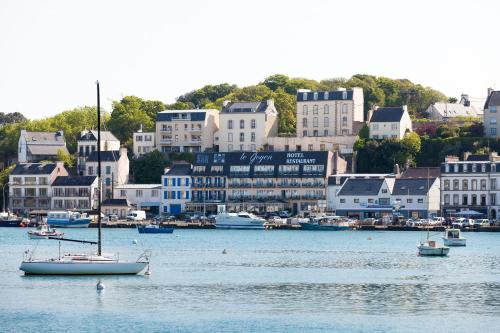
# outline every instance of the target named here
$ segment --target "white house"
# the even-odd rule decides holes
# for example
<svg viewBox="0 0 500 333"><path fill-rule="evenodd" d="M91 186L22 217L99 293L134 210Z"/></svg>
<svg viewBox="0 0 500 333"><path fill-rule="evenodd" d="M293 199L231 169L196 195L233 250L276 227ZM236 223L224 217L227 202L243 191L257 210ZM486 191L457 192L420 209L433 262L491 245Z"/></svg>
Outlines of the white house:
<svg viewBox="0 0 500 333"><path fill-rule="evenodd" d="M18 162L23 163L32 162L39 162L45 160L52 160L56 159L59 151L61 150L66 153L68 153L63 131L51 132L29 132L22 128L18 142Z"/></svg>
<svg viewBox="0 0 500 333"><path fill-rule="evenodd" d="M395 181L392 193L392 202L395 206L395 210L407 218L428 218L431 216L440 216L440 182L439 178L400 178Z"/></svg>
<svg viewBox="0 0 500 333"><path fill-rule="evenodd" d="M114 186L114 199L127 199L130 205L134 206L138 209L147 211L148 213L155 214L159 214L159 210L161 203L161 184L125 184L121 185Z"/></svg>
<svg viewBox="0 0 500 333"><path fill-rule="evenodd" d="M78 169L80 174L83 174L85 169L85 163L87 159L91 153L97 150L97 142L98 134L96 130L85 130L80 133L77 142L77 148L78 156L77 163ZM101 131L101 151L114 151L120 149L120 142L111 132L107 131Z"/></svg>
<svg viewBox="0 0 500 333"><path fill-rule="evenodd" d="M99 196L98 185L98 180L96 176L58 176L52 184L52 190L51 205L52 209L57 210L65 209L83 211L90 211L97 208L97 204Z"/></svg>
<svg viewBox="0 0 500 333"><path fill-rule="evenodd" d="M412 122L405 104L401 107L387 107L375 109L369 120L370 138L377 139L387 139L389 138L400 139L404 138L405 134L412 131Z"/></svg>
<svg viewBox="0 0 500 333"><path fill-rule="evenodd" d="M103 198L111 198L113 194L113 187L128 183L129 175L129 161L126 148L121 148L120 150L108 151L101 151L101 162L102 170L101 175L102 179L103 193ZM86 161L86 167L84 171L84 175L89 176L97 175L97 151L93 151L88 157Z"/></svg>
<svg viewBox="0 0 500 333"><path fill-rule="evenodd" d="M165 173L162 177L162 192L161 213L166 214L176 215L185 211L186 207L186 203L191 201L191 165L186 163L176 163L170 168L165 168Z"/></svg>
<svg viewBox="0 0 500 333"><path fill-rule="evenodd" d="M243 151L256 151L262 149L268 142L269 137L277 136L278 132L277 111L274 105L274 99L257 102L235 102L225 101L224 106L219 115L219 129L215 136L214 143L220 152Z"/></svg>
<svg viewBox="0 0 500 333"><path fill-rule="evenodd" d="M69 175L62 162L55 163L32 163L18 164L9 176L9 207L12 212L26 212L33 211L46 212L51 207L51 185L57 177Z"/></svg>
<svg viewBox="0 0 500 333"><path fill-rule="evenodd" d="M134 157L139 157L144 154L152 152L156 148L155 142L156 136L155 132L142 132L142 125L138 132L133 132L133 151Z"/></svg>
<svg viewBox="0 0 500 333"><path fill-rule="evenodd" d="M487 99L484 106L483 116L483 120L484 132L486 136L493 137L499 137L500 135L500 99L500 91L494 91L492 88L488 89L488 94Z"/></svg>
<svg viewBox="0 0 500 333"><path fill-rule="evenodd" d="M449 121L457 118L458 117L482 117L482 112L472 105L467 94L462 94L459 102L457 103L437 102L433 103L427 108L426 112L429 116L429 119L436 121Z"/></svg>

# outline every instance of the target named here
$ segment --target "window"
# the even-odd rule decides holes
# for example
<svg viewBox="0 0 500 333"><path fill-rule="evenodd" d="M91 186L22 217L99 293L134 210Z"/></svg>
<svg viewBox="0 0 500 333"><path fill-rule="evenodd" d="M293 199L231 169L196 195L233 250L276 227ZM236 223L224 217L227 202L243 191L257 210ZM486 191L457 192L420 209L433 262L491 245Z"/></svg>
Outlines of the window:
<svg viewBox="0 0 500 333"><path fill-rule="evenodd" d="M496 113L497 111L497 106L491 106L489 107L490 113Z"/></svg>
<svg viewBox="0 0 500 333"><path fill-rule="evenodd" d="M105 169L105 171L107 175L111 174L111 166L106 166Z"/></svg>
<svg viewBox="0 0 500 333"><path fill-rule="evenodd" d="M326 104L324 106L324 114L329 114L329 106L330 105ZM327 94L326 92L325 94Z"/></svg>
<svg viewBox="0 0 500 333"><path fill-rule="evenodd" d="M458 173L459 169L459 165L458 164L454 164L453 166L454 168L454 172Z"/></svg>
<svg viewBox="0 0 500 333"><path fill-rule="evenodd" d="M314 144L309 144L308 146L308 150L311 151L313 151L314 150L313 145Z"/></svg>
<svg viewBox="0 0 500 333"><path fill-rule="evenodd" d="M233 129L233 120L228 120L228 127L227 125L228 129Z"/></svg>
<svg viewBox="0 0 500 333"><path fill-rule="evenodd" d="M423 203L423 199L417 199L418 204L419 203Z"/></svg>
<svg viewBox="0 0 500 333"><path fill-rule="evenodd" d="M245 125L245 122L242 118L240 121L240 129L244 129Z"/></svg>
<svg viewBox="0 0 500 333"><path fill-rule="evenodd" d="M359 199L357 198L355 198L354 201L354 203L359 203Z"/></svg>
<svg viewBox="0 0 500 333"><path fill-rule="evenodd" d="M490 205L496 205L496 193L492 193L490 196Z"/></svg>
<svg viewBox="0 0 500 333"><path fill-rule="evenodd" d="M374 203L374 199L368 199L368 203Z"/></svg>
<svg viewBox="0 0 500 333"><path fill-rule="evenodd" d="M347 114L348 112L348 106L347 104L343 104L342 107L342 114Z"/></svg>
<svg viewBox="0 0 500 333"><path fill-rule="evenodd" d="M179 136L176 134L174 138L176 143L177 142L179 141Z"/></svg>
<svg viewBox="0 0 500 333"><path fill-rule="evenodd" d="M391 124L391 130L397 130L398 128L398 124Z"/></svg>
<svg viewBox="0 0 500 333"><path fill-rule="evenodd" d="M256 137L255 132L252 132L251 135L251 142L255 142L256 141Z"/></svg>
<svg viewBox="0 0 500 333"><path fill-rule="evenodd" d="M250 150L255 152L256 150L256 145L255 144L251 144L250 146Z"/></svg>
<svg viewBox="0 0 500 333"><path fill-rule="evenodd" d="M347 117L342 117L342 125L343 127L347 127Z"/></svg>
<svg viewBox="0 0 500 333"><path fill-rule="evenodd" d="M340 199L340 203L345 203L345 199Z"/></svg>
<svg viewBox="0 0 500 333"><path fill-rule="evenodd" d="M444 180L444 186L443 184L444 190L450 190L450 180Z"/></svg>
<svg viewBox="0 0 500 333"><path fill-rule="evenodd" d="M232 142L233 140L233 133L228 133L228 142Z"/></svg>
<svg viewBox="0 0 500 333"><path fill-rule="evenodd" d="M409 198L405 201L407 201L407 203L413 203L413 199Z"/></svg>
<svg viewBox="0 0 500 333"><path fill-rule="evenodd" d="M303 128L307 128L308 126L307 118L303 118Z"/></svg>
<svg viewBox="0 0 500 333"><path fill-rule="evenodd" d="M318 113L318 105L313 105L313 115L317 115Z"/></svg>
<svg viewBox="0 0 500 333"><path fill-rule="evenodd" d="M379 125L375 123L373 124L372 125L373 130L378 130L379 129Z"/></svg>
<svg viewBox="0 0 500 333"><path fill-rule="evenodd" d="M244 132L240 132L239 140L240 142L244 142L245 141L245 137Z"/></svg>
<svg viewBox="0 0 500 333"><path fill-rule="evenodd" d="M228 150L229 152L233 151L233 145L231 144L228 145Z"/></svg>
<svg viewBox="0 0 500 333"><path fill-rule="evenodd" d="M490 178L490 186L491 190L496 190L496 178L492 178L491 180Z"/></svg>
<svg viewBox="0 0 500 333"><path fill-rule="evenodd" d="M313 136L316 137L318 136L318 130L313 130Z"/></svg>
<svg viewBox="0 0 500 333"><path fill-rule="evenodd" d="M298 173L299 171L299 165L279 165L279 171L280 175L282 173L290 174L291 173Z"/></svg>
<svg viewBox="0 0 500 333"><path fill-rule="evenodd" d="M141 190L136 190L136 197L142 197L143 195L143 191Z"/></svg>
<svg viewBox="0 0 500 333"><path fill-rule="evenodd" d="M465 194L465 196L464 194L462 198L463 202L462 200L462 205L468 205L468 195Z"/></svg>
<svg viewBox="0 0 500 333"><path fill-rule="evenodd" d="M307 105L303 105L303 115L307 115L308 113L308 106Z"/></svg>
<svg viewBox="0 0 500 333"><path fill-rule="evenodd" d="M326 149L325 144L320 144L320 151L325 151Z"/></svg>
<svg viewBox="0 0 500 333"><path fill-rule="evenodd" d="M328 127L329 125L329 118L328 117L324 117L324 127Z"/></svg>
<svg viewBox="0 0 500 333"><path fill-rule="evenodd" d="M313 119L313 127L318 127L318 119L319 118L315 117Z"/></svg>
<svg viewBox="0 0 500 333"><path fill-rule="evenodd" d="M464 179L462 182L462 190L468 190L468 180Z"/></svg>
<svg viewBox="0 0 500 333"><path fill-rule="evenodd" d="M453 190L459 190L459 180L455 179L454 181L453 179Z"/></svg>
<svg viewBox="0 0 500 333"><path fill-rule="evenodd" d="M250 171L250 165L231 165L230 168L230 173L248 174Z"/></svg>
<svg viewBox="0 0 500 333"><path fill-rule="evenodd" d="M324 135L325 137L329 135L329 133L327 129L324 130Z"/></svg>
<svg viewBox="0 0 500 333"><path fill-rule="evenodd" d="M324 165L319 164L317 165L304 165L303 168L303 172L306 173L322 173L324 170Z"/></svg>
<svg viewBox="0 0 500 333"><path fill-rule="evenodd" d="M308 136L308 134L307 130L305 130L304 129L303 134L304 137Z"/></svg>
<svg viewBox="0 0 500 333"><path fill-rule="evenodd" d="M110 186L111 184L111 178L106 178L105 181L106 186Z"/></svg>
<svg viewBox="0 0 500 333"><path fill-rule="evenodd" d="M495 118L491 118L490 120L490 124L495 125L497 124L497 119Z"/></svg>
<svg viewBox="0 0 500 333"><path fill-rule="evenodd" d="M255 174L261 174L259 175L266 174L273 174L274 172L274 165L256 165L254 168L254 169Z"/></svg>
<svg viewBox="0 0 500 333"><path fill-rule="evenodd" d="M473 179L471 182L471 189L473 190L477 190L477 180Z"/></svg>
<svg viewBox="0 0 500 333"><path fill-rule="evenodd" d="M481 180L480 181L480 189L482 190L486 190L486 181L487 180L483 179Z"/></svg>
<svg viewBox="0 0 500 333"><path fill-rule="evenodd" d="M137 135L136 137L136 141L140 142L144 140L143 139L142 135Z"/></svg>
<svg viewBox="0 0 500 333"><path fill-rule="evenodd" d="M477 195L473 194L471 197L471 205L477 205Z"/></svg>
<svg viewBox="0 0 500 333"><path fill-rule="evenodd" d="M490 135L495 136L497 135L497 129L495 128L490 128Z"/></svg>
<svg viewBox="0 0 500 333"><path fill-rule="evenodd" d="M88 169L88 175L93 175L94 172L93 169L94 171L93 167L89 166Z"/></svg>
<svg viewBox="0 0 500 333"><path fill-rule="evenodd" d="M444 197L444 203L445 205L449 205L450 203L450 198L449 194L445 194Z"/></svg>
<svg viewBox="0 0 500 333"><path fill-rule="evenodd" d="M145 135L144 140L147 141L152 141L152 136L150 135Z"/></svg>
<svg viewBox="0 0 500 333"><path fill-rule="evenodd" d="M459 196L458 194L454 194L453 197L453 204L455 205L459 205Z"/></svg>

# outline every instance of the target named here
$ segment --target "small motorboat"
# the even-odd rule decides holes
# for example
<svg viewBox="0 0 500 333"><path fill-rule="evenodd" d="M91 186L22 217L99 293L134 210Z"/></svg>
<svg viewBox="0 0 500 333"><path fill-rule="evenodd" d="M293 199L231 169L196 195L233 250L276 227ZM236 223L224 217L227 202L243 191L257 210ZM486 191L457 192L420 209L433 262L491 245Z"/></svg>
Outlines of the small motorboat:
<svg viewBox="0 0 500 333"><path fill-rule="evenodd" d="M169 227L152 224L150 225L142 226L138 226L138 229L139 233L151 234L166 233L173 233L174 229L173 227Z"/></svg>
<svg viewBox="0 0 500 333"><path fill-rule="evenodd" d="M48 237L61 238L64 236L64 233L58 231L45 224L40 224L37 228L33 230L29 230L28 233L29 238L34 239L48 239Z"/></svg>
<svg viewBox="0 0 500 333"><path fill-rule="evenodd" d="M447 229L446 228L444 237L442 237L445 246L466 246L466 238L462 237L461 234L461 230L459 229Z"/></svg>

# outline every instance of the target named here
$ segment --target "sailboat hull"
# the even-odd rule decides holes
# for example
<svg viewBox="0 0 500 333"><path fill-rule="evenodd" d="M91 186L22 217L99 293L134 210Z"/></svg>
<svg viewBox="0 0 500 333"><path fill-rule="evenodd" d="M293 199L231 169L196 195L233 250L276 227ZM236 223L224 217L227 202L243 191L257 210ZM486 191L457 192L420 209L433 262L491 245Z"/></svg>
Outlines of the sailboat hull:
<svg viewBox="0 0 500 333"><path fill-rule="evenodd" d="M55 261L22 261L20 268L27 275L128 275L138 274L147 267L147 262L118 262L114 261L110 262L94 262L90 261L86 262L72 262L53 260Z"/></svg>

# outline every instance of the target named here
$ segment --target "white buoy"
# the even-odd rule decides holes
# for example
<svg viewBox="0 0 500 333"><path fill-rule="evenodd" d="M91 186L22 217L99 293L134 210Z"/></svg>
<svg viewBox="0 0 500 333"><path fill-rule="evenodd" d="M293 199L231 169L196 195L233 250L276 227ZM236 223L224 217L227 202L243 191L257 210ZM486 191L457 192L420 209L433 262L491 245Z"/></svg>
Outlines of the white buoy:
<svg viewBox="0 0 500 333"><path fill-rule="evenodd" d="M222 254L227 254L227 253L226 249L223 249Z"/></svg>
<svg viewBox="0 0 500 333"><path fill-rule="evenodd" d="M96 289L99 291L101 291L105 289L105 285L101 282L99 281L96 286Z"/></svg>
<svg viewBox="0 0 500 333"><path fill-rule="evenodd" d="M136 239L135 238L132 242L134 245L138 243Z"/></svg>

